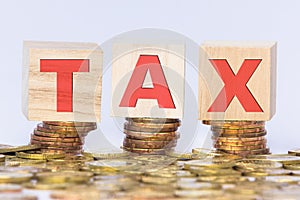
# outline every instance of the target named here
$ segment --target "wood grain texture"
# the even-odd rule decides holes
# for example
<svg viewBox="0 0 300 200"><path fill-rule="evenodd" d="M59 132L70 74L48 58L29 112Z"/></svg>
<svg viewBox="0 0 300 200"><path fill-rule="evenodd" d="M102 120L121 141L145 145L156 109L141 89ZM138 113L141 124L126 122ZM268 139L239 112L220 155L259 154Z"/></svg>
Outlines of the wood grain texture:
<svg viewBox="0 0 300 200"><path fill-rule="evenodd" d="M261 120L265 121L270 120L275 113L276 107L276 42L239 42L207 41L202 44L200 48L199 77L199 120ZM224 112L207 112L223 88L225 84L212 64L210 59L226 59L232 70L236 76L245 59L261 59L261 61L257 68L252 75L246 85L249 90L263 111L264 112L246 112L244 108L237 97L234 97L227 108Z"/></svg>
<svg viewBox="0 0 300 200"><path fill-rule="evenodd" d="M161 44L125 44L122 43L113 45L112 79L112 93L111 114L112 116L127 117L144 117L167 118L182 118L183 114L184 96L184 69L185 71L184 45L180 44L165 45ZM135 107L120 107L120 103L136 65L140 55L157 55L159 58L165 78L175 105L175 108L159 108L158 103L156 99L138 99ZM144 80L143 87L152 87L151 78L148 73Z"/></svg>
<svg viewBox="0 0 300 200"><path fill-rule="evenodd" d="M89 122L100 121L100 117L102 81L102 65L103 55L102 51L97 44L91 43L76 43L54 42L44 42L24 41L23 70L23 113L29 120L38 121L76 121ZM40 59L89 59L89 72L73 72L73 112L57 112L57 72L40 72Z"/></svg>

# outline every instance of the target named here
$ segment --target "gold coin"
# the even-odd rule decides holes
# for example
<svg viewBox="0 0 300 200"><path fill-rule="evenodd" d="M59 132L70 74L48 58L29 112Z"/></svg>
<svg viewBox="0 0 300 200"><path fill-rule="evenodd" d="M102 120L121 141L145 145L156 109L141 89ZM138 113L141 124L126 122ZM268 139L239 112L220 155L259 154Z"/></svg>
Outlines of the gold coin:
<svg viewBox="0 0 300 200"><path fill-rule="evenodd" d="M218 156L222 154L216 153L216 151L212 149L200 148L194 148L193 150L192 148L192 153L196 154L200 154L206 156Z"/></svg>
<svg viewBox="0 0 300 200"><path fill-rule="evenodd" d="M42 141L38 141L32 138L31 139L31 144L37 144L42 146L47 145L53 146L66 147L72 147L79 146L83 145L83 142L71 142L73 143L69 142L68 143L64 142L50 142Z"/></svg>
<svg viewBox="0 0 300 200"><path fill-rule="evenodd" d="M163 124L170 123L176 123L181 121L178 119L162 118L126 118L127 121L130 122L148 123L162 123L160 124L165 123Z"/></svg>
<svg viewBox="0 0 300 200"><path fill-rule="evenodd" d="M69 137L86 136L88 132L89 131L81 131L76 129L72 130L57 130L59 129L54 130L45 128L40 124L38 124L36 128L36 130L40 132L34 134L38 134L36 135L42 134L41 136L47 135L55 137L56 136L53 134L59 135L60 138L63 134L65 137L69 136Z"/></svg>
<svg viewBox="0 0 300 200"><path fill-rule="evenodd" d="M244 146L246 145L238 146L228 146L216 144L214 144L214 147L218 149L225 150L231 150L236 151L236 150L238 151L253 150L266 148L266 144L263 144L251 146L250 145Z"/></svg>
<svg viewBox="0 0 300 200"><path fill-rule="evenodd" d="M133 152L131 153L146 154L165 154L165 151L170 149L157 149L141 148L134 148L121 146L123 147L120 147L126 151Z"/></svg>
<svg viewBox="0 0 300 200"><path fill-rule="evenodd" d="M284 169L265 169L263 170L252 170L243 172L243 175L248 176L257 177L274 176L284 176L291 175L291 171Z"/></svg>
<svg viewBox="0 0 300 200"><path fill-rule="evenodd" d="M230 183L239 184L243 182L247 182L248 180L248 178L247 177L239 176L204 176L202 177L198 177L198 181L203 182L209 182L222 184L226 184Z"/></svg>
<svg viewBox="0 0 300 200"><path fill-rule="evenodd" d="M33 145L16 146L14 146L4 147L0 146L0 153L4 153L2 154L9 153L17 152L21 151L36 150L40 149L40 145L36 144L31 144Z"/></svg>
<svg viewBox="0 0 300 200"><path fill-rule="evenodd" d="M62 137L53 137L55 138L50 137L46 137L34 135L31 135L31 138L37 141L54 142L60 142L67 143L72 142L70 143L75 142L84 142L84 138L76 137L70 137L66 138Z"/></svg>
<svg viewBox="0 0 300 200"><path fill-rule="evenodd" d="M220 135L220 133L212 132L214 138L215 137L224 137L231 138L229 137L236 138L248 138L261 137L266 135L267 133L266 131L262 131L262 132L245 133L229 134L225 134L221 133Z"/></svg>
<svg viewBox="0 0 300 200"><path fill-rule="evenodd" d="M292 164L284 164L284 166L282 166L286 169L293 170L300 170L300 163L296 163Z"/></svg>
<svg viewBox="0 0 300 200"><path fill-rule="evenodd" d="M75 127L63 126L59 126L44 124L42 124L43 127L49 130L49 129L51 130L60 131L77 132L89 132L93 130L97 129L97 128L96 124L95 126L85 127Z"/></svg>
<svg viewBox="0 0 300 200"><path fill-rule="evenodd" d="M33 176L33 175L29 173L25 173L9 172L0 172L0 183L21 183L30 181Z"/></svg>
<svg viewBox="0 0 300 200"><path fill-rule="evenodd" d="M137 148L148 148L159 149L167 147L174 147L176 145L176 141L150 141L138 140L125 138L123 142L123 146L125 147L132 148L130 147Z"/></svg>
<svg viewBox="0 0 300 200"><path fill-rule="evenodd" d="M196 160L191 160L184 163L184 169L190 169L191 167L195 167L216 168L230 168L234 166L234 162L233 162L230 160L221 159L207 158L208 159Z"/></svg>
<svg viewBox="0 0 300 200"><path fill-rule="evenodd" d="M84 147L82 145L76 146L60 147L62 146L53 146L45 145L41 148L41 152L44 151L52 150L63 151L77 151L75 150L79 151L82 151L82 147Z"/></svg>
<svg viewBox="0 0 300 200"><path fill-rule="evenodd" d="M231 142L233 141L227 142L229 141L225 142L224 142L217 140L213 142L216 143L214 144L221 146L253 146L266 145L267 141L266 140L252 141L244 142L246 141L237 141Z"/></svg>
<svg viewBox="0 0 300 200"><path fill-rule="evenodd" d="M173 123L149 123L135 122L131 121L126 123L128 124L128 125L142 128L159 129L164 129L177 128L181 125L180 124L179 122Z"/></svg>
<svg viewBox="0 0 300 200"><path fill-rule="evenodd" d="M141 132L150 132L154 133L161 132L173 132L177 131L178 127L159 127L155 128L147 127L137 126L131 125L127 123L124 124L124 129L127 130Z"/></svg>
<svg viewBox="0 0 300 200"><path fill-rule="evenodd" d="M180 160L190 160L196 157L196 155L192 153L185 153L170 151L166 151L166 155L167 155L171 157L176 158Z"/></svg>
<svg viewBox="0 0 300 200"><path fill-rule="evenodd" d="M93 157L82 155L72 155L68 156L64 157L66 158L58 159L49 159L50 162L55 163L59 163L59 164L64 162L75 163L81 163L79 164L83 163L84 164L86 162L95 160L93 158ZM49 162L48 163L49 165Z"/></svg>
<svg viewBox="0 0 300 200"><path fill-rule="evenodd" d="M213 131L213 132L218 134L222 134L226 135L227 134L240 134L255 133L262 132L266 131L264 127L262 128L257 128L241 129L223 129L212 127L211 126L211 131Z"/></svg>
<svg viewBox="0 0 300 200"><path fill-rule="evenodd" d="M127 157L129 154L125 152L122 150L117 150L119 151L108 149L104 149L100 150L96 152L85 152L82 154L90 156L96 159L96 160L105 159L111 159Z"/></svg>
<svg viewBox="0 0 300 200"><path fill-rule="evenodd" d="M179 138L179 134L177 137L139 137L131 136L127 135L126 138L131 139L137 140L150 141L173 141L178 139Z"/></svg>
<svg viewBox="0 0 300 200"><path fill-rule="evenodd" d="M55 132L46 132L42 131L37 129L34 130L34 135L43 137L56 138L75 138L73 137L77 138L81 138L87 136L87 133L70 132L63 132L59 133Z"/></svg>
<svg viewBox="0 0 300 200"><path fill-rule="evenodd" d="M158 133L146 132L140 132L136 131L124 130L124 134L126 134L128 138L134 139L147 140L157 140L164 141L173 140L179 138L179 133L177 132L162 132Z"/></svg>
<svg viewBox="0 0 300 200"><path fill-rule="evenodd" d="M174 137L175 136L151 136L147 135L139 136L127 135L126 138L131 139L141 140L148 141L173 141L179 139L180 137L179 132L178 135Z"/></svg>
<svg viewBox="0 0 300 200"><path fill-rule="evenodd" d="M253 170L266 169L278 169L283 167L282 163L275 161L264 159L244 159L237 162L236 161L235 167L241 169Z"/></svg>
<svg viewBox="0 0 300 200"><path fill-rule="evenodd" d="M116 171L121 171L132 168L136 166L136 163L123 159L119 159L117 160L100 160L89 162L87 164L88 167L95 170L99 170Z"/></svg>
<svg viewBox="0 0 300 200"><path fill-rule="evenodd" d="M217 122L219 123L213 122L211 125L212 127L224 129L244 129L260 127L264 127L265 125L265 123L264 122L254 121L243 122L239 121L234 121L231 123L223 123Z"/></svg>
<svg viewBox="0 0 300 200"><path fill-rule="evenodd" d="M37 174L36 179L37 177L38 182L43 183L59 184L60 183L88 183L93 175L94 174L89 172L75 171L65 171L61 172L46 172Z"/></svg>
<svg viewBox="0 0 300 200"><path fill-rule="evenodd" d="M39 153L48 154L63 154L68 155L66 154L71 155L79 155L83 152L82 147L80 149L80 147L76 149L63 148L59 148L59 146L56 150L56 148L45 147L39 151L41 152Z"/></svg>
<svg viewBox="0 0 300 200"><path fill-rule="evenodd" d="M241 172L237 171L238 170L234 170L231 168L218 168L217 170L213 168L207 168L191 166L189 169L189 171L198 176L241 176Z"/></svg>
<svg viewBox="0 0 300 200"><path fill-rule="evenodd" d="M84 150L61 150L47 149L43 149L42 148L41 153L52 154L65 154L66 156L71 155L81 155L83 151Z"/></svg>
<svg viewBox="0 0 300 200"><path fill-rule="evenodd" d="M42 149L46 149L61 150L82 150L83 146L84 145L77 145L73 143L71 143L75 145L73 147L72 145L68 146L54 145L52 145L46 144L42 146Z"/></svg>
<svg viewBox="0 0 300 200"><path fill-rule="evenodd" d="M42 160L46 160L60 158L64 158L65 156L65 154L56 154L40 153L30 153L20 152L16 152L16 156L20 158L27 159Z"/></svg>
<svg viewBox="0 0 300 200"><path fill-rule="evenodd" d="M232 120L226 120L222 121L218 120L216 121L212 120L211 122L210 120L210 125L215 126L224 126L222 127L227 126L227 127L230 126L237 126L254 125L263 125L266 123L263 121L248 121Z"/></svg>
<svg viewBox="0 0 300 200"><path fill-rule="evenodd" d="M59 126L63 126L78 127L93 127L97 125L95 122L76 122L72 121L68 122L63 121L59 122L61 121L43 121L43 124L50 125Z"/></svg>
<svg viewBox="0 0 300 200"><path fill-rule="evenodd" d="M170 157L165 155L136 155L131 158L139 163L142 163L142 165L147 165L147 166L151 165L155 165L160 168L165 166L165 163L167 166L175 162L176 159ZM153 171L155 171L158 169L154 166L153 166ZM151 170L152 168L152 167L150 168ZM164 166L159 166L162 165Z"/></svg>
<svg viewBox="0 0 300 200"><path fill-rule="evenodd" d="M43 164L45 163L45 160L33 160L18 158L17 157L15 158L7 159L5 163L5 166L12 166L10 167L19 166L31 166Z"/></svg>
<svg viewBox="0 0 300 200"><path fill-rule="evenodd" d="M241 126L237 125L221 126L212 126L212 128L216 129L231 130L244 130L246 131L250 129L264 129L265 127L265 125L263 124L253 124L249 125L243 125Z"/></svg>
<svg viewBox="0 0 300 200"><path fill-rule="evenodd" d="M263 159L265 159L279 162L283 164L295 164L300 163L300 157L288 155L289 154L273 154L271 155L265 155L255 156L255 158L260 159L258 158Z"/></svg>
<svg viewBox="0 0 300 200"><path fill-rule="evenodd" d="M250 138L244 137L216 137L212 136L212 139L215 140L221 141L224 142L233 142L238 141L247 142L256 141L265 140L267 139L263 136L259 137L248 137Z"/></svg>
<svg viewBox="0 0 300 200"><path fill-rule="evenodd" d="M231 154L237 154L242 156L253 155L269 154L269 148L265 148L261 149L247 150L226 150L224 149L218 151Z"/></svg>

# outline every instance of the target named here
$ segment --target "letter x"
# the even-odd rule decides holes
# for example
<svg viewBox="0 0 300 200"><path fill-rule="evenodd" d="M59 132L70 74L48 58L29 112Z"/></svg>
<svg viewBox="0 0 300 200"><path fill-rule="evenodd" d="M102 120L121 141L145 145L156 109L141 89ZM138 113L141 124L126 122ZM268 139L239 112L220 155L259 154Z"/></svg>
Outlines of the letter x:
<svg viewBox="0 0 300 200"><path fill-rule="evenodd" d="M263 111L247 86L247 83L255 71L258 67L262 60L263 59L245 59L239 70L237 74L235 75L226 59L210 59L210 61L219 75L223 81L225 85L224 86L208 110L208 112L225 112L228 107L235 96L236 96L239 101L246 112L263 112Z"/></svg>

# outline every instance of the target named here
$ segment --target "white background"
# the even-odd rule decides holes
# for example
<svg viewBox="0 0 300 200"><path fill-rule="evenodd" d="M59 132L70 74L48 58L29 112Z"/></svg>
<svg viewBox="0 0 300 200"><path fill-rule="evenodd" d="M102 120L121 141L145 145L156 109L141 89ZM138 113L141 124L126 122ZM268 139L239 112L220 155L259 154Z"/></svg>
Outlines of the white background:
<svg viewBox="0 0 300 200"><path fill-rule="evenodd" d="M292 148L300 147L300 125L299 121L300 103L299 77L300 67L298 60L300 56L300 1L296 0L277 1L273 0L199 0L195 1L155 0L147 1L135 0L118 1L114 0L101 1L52 0L46 1L30 0L22 1L12 0L6 1L2 0L0 6L0 58L1 62L0 83L1 98L0 109L0 143L17 145L29 143L30 134L37 122L29 122L23 115L21 111L22 77L22 44L24 40L62 41L81 42L95 42L100 44L121 33L142 28L155 28L172 30L188 37L200 45L205 40L257 40L278 41L277 97L277 112L274 118L267 123L268 135L268 144L273 152L285 152ZM193 146L201 146L203 142L201 138L207 134L207 128L198 122L198 137L193 142ZM109 127L115 124L100 124L100 128L105 126ZM107 108L107 107L102 107L104 113ZM103 95L110 94L104 91ZM102 118L110 116L103 115Z"/></svg>

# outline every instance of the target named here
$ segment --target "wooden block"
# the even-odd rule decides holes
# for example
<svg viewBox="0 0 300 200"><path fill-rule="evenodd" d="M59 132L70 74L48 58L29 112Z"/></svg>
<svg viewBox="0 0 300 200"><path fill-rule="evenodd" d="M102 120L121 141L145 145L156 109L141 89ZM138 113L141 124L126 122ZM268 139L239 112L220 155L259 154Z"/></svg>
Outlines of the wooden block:
<svg viewBox="0 0 300 200"><path fill-rule="evenodd" d="M183 114L184 96L184 68L185 64L184 55L184 45L179 44L169 45L154 45L132 44L114 44L113 49L112 78L112 93L111 116L127 117L142 117L165 118L182 118Z"/></svg>
<svg viewBox="0 0 300 200"><path fill-rule="evenodd" d="M102 66L103 53L97 44L91 43L73 43L51 42L38 42L24 41L23 86L23 112L28 120L39 121L72 121L93 122L100 121L101 90Z"/></svg>
<svg viewBox="0 0 300 200"><path fill-rule="evenodd" d="M225 42L207 41L200 48L200 57L199 68L200 72L199 83L199 115L200 120L261 120L266 121L271 119L275 112L276 88L276 43L272 42Z"/></svg>

